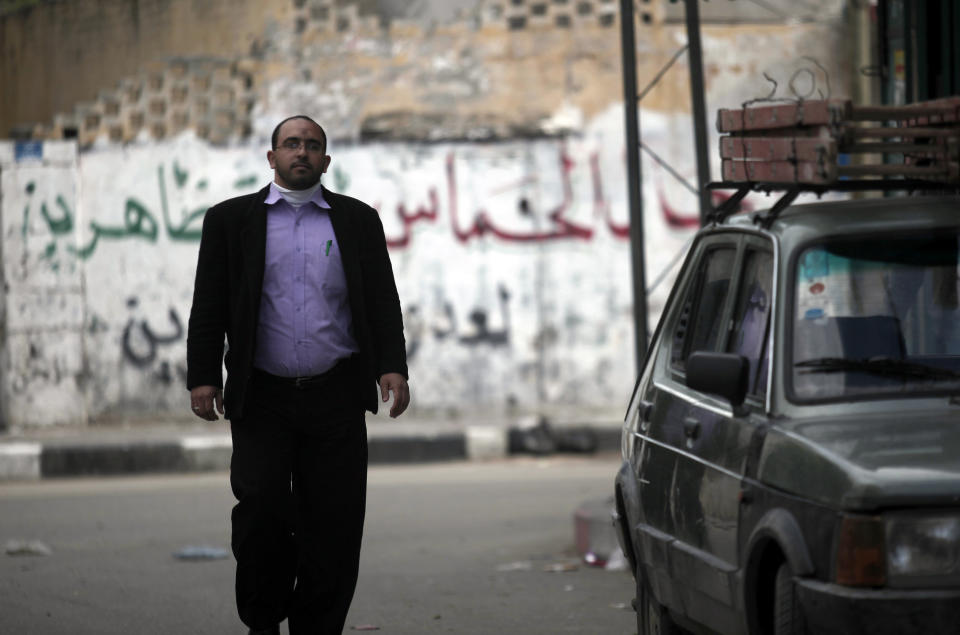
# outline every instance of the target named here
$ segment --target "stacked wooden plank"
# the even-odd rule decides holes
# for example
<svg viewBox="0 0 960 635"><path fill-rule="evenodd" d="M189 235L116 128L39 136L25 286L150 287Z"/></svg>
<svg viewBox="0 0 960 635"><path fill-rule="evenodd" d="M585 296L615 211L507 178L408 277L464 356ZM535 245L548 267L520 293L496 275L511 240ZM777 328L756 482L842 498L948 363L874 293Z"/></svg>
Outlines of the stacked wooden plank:
<svg viewBox="0 0 960 635"><path fill-rule="evenodd" d="M720 143L723 181L744 182L830 184L841 178L906 178L956 182L960 177L960 97L951 97L903 106L854 106L847 100L817 100L748 106L738 109L720 109L716 125L721 134ZM843 166L839 160L842 155L849 158Z"/></svg>

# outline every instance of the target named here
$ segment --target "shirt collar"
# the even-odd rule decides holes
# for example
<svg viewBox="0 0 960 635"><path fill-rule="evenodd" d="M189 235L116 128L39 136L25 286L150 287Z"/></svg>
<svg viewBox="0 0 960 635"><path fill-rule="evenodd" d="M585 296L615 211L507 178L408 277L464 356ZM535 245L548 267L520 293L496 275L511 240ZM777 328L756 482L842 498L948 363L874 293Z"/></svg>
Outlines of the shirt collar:
<svg viewBox="0 0 960 635"><path fill-rule="evenodd" d="M271 181L269 185L269 190L264 202L267 205L273 205L284 199L275 182ZM314 194L308 202L312 202L318 207L324 209L331 209L331 207L325 199L323 195L324 188L321 186L316 190Z"/></svg>

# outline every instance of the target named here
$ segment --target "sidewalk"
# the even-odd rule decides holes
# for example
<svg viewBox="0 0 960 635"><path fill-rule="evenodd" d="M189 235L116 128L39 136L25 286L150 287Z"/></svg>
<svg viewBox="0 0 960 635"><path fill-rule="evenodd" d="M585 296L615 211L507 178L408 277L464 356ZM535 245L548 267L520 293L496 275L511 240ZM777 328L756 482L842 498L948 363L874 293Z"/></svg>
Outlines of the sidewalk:
<svg viewBox="0 0 960 635"><path fill-rule="evenodd" d="M227 470L230 462L231 442L228 423L221 420L213 423L139 422L129 424L93 425L81 428L63 428L16 430L0 433L0 481L96 475L119 475ZM405 416L395 422L384 415L367 415L370 464L391 464L455 460L491 460L518 454L546 455L561 452L592 453L619 450L621 422L613 419L587 421L553 422L529 420L520 422L492 421L457 421L419 420Z"/></svg>

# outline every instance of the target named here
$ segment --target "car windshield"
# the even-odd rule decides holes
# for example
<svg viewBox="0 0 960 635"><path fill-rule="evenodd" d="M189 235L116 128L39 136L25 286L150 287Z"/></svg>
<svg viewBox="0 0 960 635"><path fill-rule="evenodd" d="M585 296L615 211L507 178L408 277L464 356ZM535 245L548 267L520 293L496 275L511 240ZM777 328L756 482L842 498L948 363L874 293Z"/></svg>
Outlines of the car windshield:
<svg viewBox="0 0 960 635"><path fill-rule="evenodd" d="M960 308L958 304L958 238L957 229L940 229L930 233L864 236L812 245L801 252L795 270L792 351L788 376L792 378L792 394L800 400L825 400L889 394L947 392L960 389Z"/></svg>

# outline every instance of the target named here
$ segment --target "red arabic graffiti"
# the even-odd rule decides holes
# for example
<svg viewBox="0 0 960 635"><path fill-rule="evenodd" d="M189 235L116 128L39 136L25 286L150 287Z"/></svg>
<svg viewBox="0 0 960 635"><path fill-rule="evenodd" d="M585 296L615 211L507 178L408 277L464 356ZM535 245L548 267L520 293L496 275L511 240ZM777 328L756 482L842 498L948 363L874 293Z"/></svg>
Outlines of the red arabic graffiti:
<svg viewBox="0 0 960 635"><path fill-rule="evenodd" d="M545 214L551 225L546 230L518 231L502 228L495 223L486 209L482 207L475 211L471 222L461 226L456 165L453 151L447 154L446 161L446 175L447 195L452 231L457 242L465 244L474 239L490 235L508 242L528 243L568 239L588 241L593 238L594 230L567 218L566 214L573 204L573 190L571 174L576 164L563 147L558 155L563 198L559 205ZM402 230L399 236L386 239L390 249L404 249L410 245L412 238L412 227L420 222L435 223L439 217L439 196L435 187L428 189L428 204L418 206L411 212L404 203L398 204L396 210ZM612 218L610 202L605 196L598 153L593 152L589 159L594 211L594 215L603 221L614 236L627 241L630 235L629 221L621 225ZM676 229L698 228L700 220L697 214L678 214L667 202L662 189L658 189L661 214L669 227ZM522 215L531 215L530 205L526 198L520 198L517 208ZM535 177L527 177L522 181L497 191L505 191L535 181ZM716 204L729 197L727 193L713 192L712 197ZM744 209L752 209L746 201L742 205Z"/></svg>
<svg viewBox="0 0 960 635"><path fill-rule="evenodd" d="M567 238L586 240L592 239L593 229L580 226L563 217L572 201L572 188L570 174L574 164L563 148L559 156L563 189L563 200L559 206L546 214L554 225L553 230L524 233L514 232L498 228L491 220L486 210L482 209L478 210L474 217L474 222L466 230L459 227L455 162L453 153L448 154L446 163L450 210L453 232L458 242L465 244L473 237L481 237L488 233L506 241L515 242L537 242ZM522 212L529 212L529 203L522 198L519 205Z"/></svg>
<svg viewBox="0 0 960 635"><path fill-rule="evenodd" d="M605 220L608 227L614 236L623 239L629 239L630 233L629 221L623 225L616 224L611 215L609 202L606 198L603 191L602 179L598 152L593 152L590 157L591 177L593 189L593 196L595 215Z"/></svg>
<svg viewBox="0 0 960 635"><path fill-rule="evenodd" d="M430 208L421 207L417 207L413 213L408 212L406 206L402 203L398 204L397 209L397 214L400 219L403 233L399 238L392 239L388 238L387 241L388 248L402 249L408 247L411 240L412 233L410 227L416 223L424 220L432 222L436 221L438 217L438 196L435 188L431 187L428 192L428 196L430 203ZM375 208L379 210L379 204Z"/></svg>

